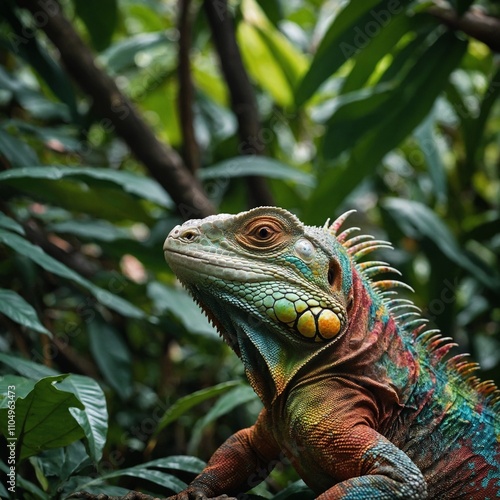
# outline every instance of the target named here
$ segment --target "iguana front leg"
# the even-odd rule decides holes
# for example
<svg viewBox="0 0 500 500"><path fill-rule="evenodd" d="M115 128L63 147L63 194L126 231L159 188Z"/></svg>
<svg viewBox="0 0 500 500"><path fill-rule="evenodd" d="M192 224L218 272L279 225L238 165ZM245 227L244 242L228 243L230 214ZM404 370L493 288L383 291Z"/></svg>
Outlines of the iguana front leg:
<svg viewBox="0 0 500 500"><path fill-rule="evenodd" d="M211 499L218 500L229 499L228 495L246 491L260 483L271 471L273 464L280 454L280 448L269 430L266 410L262 410L256 423L251 427L239 431L226 440L216 451L209 461L206 468L194 479L187 489L167 499L168 500L202 500Z"/></svg>
<svg viewBox="0 0 500 500"><path fill-rule="evenodd" d="M399 499L412 500L422 500L427 499L427 485L422 473L405 453L384 437L368 426L364 425L359 425L348 428L334 428L326 439L320 441L324 446L317 448L317 456L331 475L341 481L320 495L317 500L370 500L374 499L387 500Z"/></svg>

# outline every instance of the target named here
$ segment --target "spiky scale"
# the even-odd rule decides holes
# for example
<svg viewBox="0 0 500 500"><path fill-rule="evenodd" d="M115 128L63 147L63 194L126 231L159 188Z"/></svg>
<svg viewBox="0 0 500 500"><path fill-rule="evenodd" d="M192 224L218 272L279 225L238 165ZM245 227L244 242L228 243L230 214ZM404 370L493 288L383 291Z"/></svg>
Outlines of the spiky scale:
<svg viewBox="0 0 500 500"><path fill-rule="evenodd" d="M345 230L339 234L336 238L338 242L343 243L348 238L355 232L359 231L361 229L358 227L352 227Z"/></svg>
<svg viewBox="0 0 500 500"><path fill-rule="evenodd" d="M330 233L335 237L338 231L338 230L343 224L348 217L352 214L356 212L357 211L353 209L348 211L347 211L342 214L334 221L330 227Z"/></svg>
<svg viewBox="0 0 500 500"><path fill-rule="evenodd" d="M350 248L360 243L365 241L374 240L374 236L370 235L363 234L363 235L356 236L351 238L344 242L343 243L344 248Z"/></svg>

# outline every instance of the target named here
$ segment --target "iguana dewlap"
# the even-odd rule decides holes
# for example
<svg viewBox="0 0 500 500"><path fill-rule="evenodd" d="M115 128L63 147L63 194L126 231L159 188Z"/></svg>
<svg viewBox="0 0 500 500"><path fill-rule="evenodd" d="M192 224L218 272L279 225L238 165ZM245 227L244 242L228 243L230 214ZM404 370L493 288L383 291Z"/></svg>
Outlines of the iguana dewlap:
<svg viewBox="0 0 500 500"><path fill-rule="evenodd" d="M498 392L492 382L481 382L470 374L476 367L459 356L443 359L453 345L435 330L425 330L424 320L409 300L396 298L387 289L404 285L399 281L371 279L375 274L395 271L380 261L359 262L369 251L389 244L364 236L351 237L354 227L337 234L348 213L340 217L330 226L312 227L302 224L296 216L281 208L261 207L235 215L222 214L188 222L174 228L165 241L164 252L169 265L244 363L247 378L265 406L254 425L231 436L213 455L206 468L177 499L208 498L247 491L260 482L277 462L287 459L320 499L477 499L500 498L500 421L498 415Z"/></svg>

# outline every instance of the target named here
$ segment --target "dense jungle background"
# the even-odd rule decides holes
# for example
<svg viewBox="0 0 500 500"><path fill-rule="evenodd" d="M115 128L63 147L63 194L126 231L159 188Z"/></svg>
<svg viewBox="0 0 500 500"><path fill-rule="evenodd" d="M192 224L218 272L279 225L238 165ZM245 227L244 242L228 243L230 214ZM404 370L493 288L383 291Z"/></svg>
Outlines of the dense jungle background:
<svg viewBox="0 0 500 500"><path fill-rule="evenodd" d="M379 255L399 268L416 293L409 295L435 326L454 339L482 366L481 377L500 381L500 98L500 1L315 0L144 0L2 0L0 7L0 443L1 498L64 498L77 490L122 495L132 488L165 496L183 488L219 444L235 430L252 424L261 405L245 381L242 366L177 282L164 261L161 246L170 229L183 220L220 212L235 213L256 205L273 204L292 210L307 224L321 224L345 210L357 208L349 223L393 242L396 250ZM307 490L284 462L253 492L263 498L307 498ZM18 481L13 491L9 478L12 465Z"/></svg>

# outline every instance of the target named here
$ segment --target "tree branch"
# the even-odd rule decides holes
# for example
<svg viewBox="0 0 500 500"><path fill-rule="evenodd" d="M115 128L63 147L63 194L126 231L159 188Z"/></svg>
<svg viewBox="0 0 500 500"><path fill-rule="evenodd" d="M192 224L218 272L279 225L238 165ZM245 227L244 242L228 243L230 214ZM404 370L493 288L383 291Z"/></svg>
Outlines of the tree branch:
<svg viewBox="0 0 500 500"><path fill-rule="evenodd" d="M80 86L94 101L95 106L114 128L117 134L121 136L138 159L145 165L152 175L164 188L176 203L183 218L202 217L215 213L215 208L202 189L200 184L189 171L176 151L160 142L132 104L121 92L112 78L96 65L92 52L81 39L65 16L56 0L46 0L42 2L35 0L17 0L20 6L28 9L34 17L36 23L46 34L58 50L68 72Z"/></svg>
<svg viewBox="0 0 500 500"><path fill-rule="evenodd" d="M180 122L183 139L183 157L189 169L194 173L199 168L200 162L200 155L199 146L196 140L194 129L194 115L193 111L194 95L194 87L191 74L190 63L190 53L192 33L191 32L192 21L190 13L191 0L179 0L179 19L178 23L179 33L178 69L179 87L179 112Z"/></svg>
<svg viewBox="0 0 500 500"><path fill-rule="evenodd" d="M500 19L488 15L477 9L471 9L462 16L460 18L455 11L451 9L436 7L432 7L427 11L437 18L453 30L459 30L472 37L484 43L494 52L500 52Z"/></svg>
<svg viewBox="0 0 500 500"><path fill-rule="evenodd" d="M234 24L229 12L226 0L204 0L204 7L211 29L214 43L218 53L221 66L231 97L231 107L237 118L239 133L241 154L252 154L263 155L265 150L265 145L262 141L261 126L255 94L251 83L244 67L235 36ZM274 201L265 180L259 176L251 176L247 178L249 194L249 201L251 206L264 205L273 205ZM252 144L253 148L244 148L248 144Z"/></svg>

